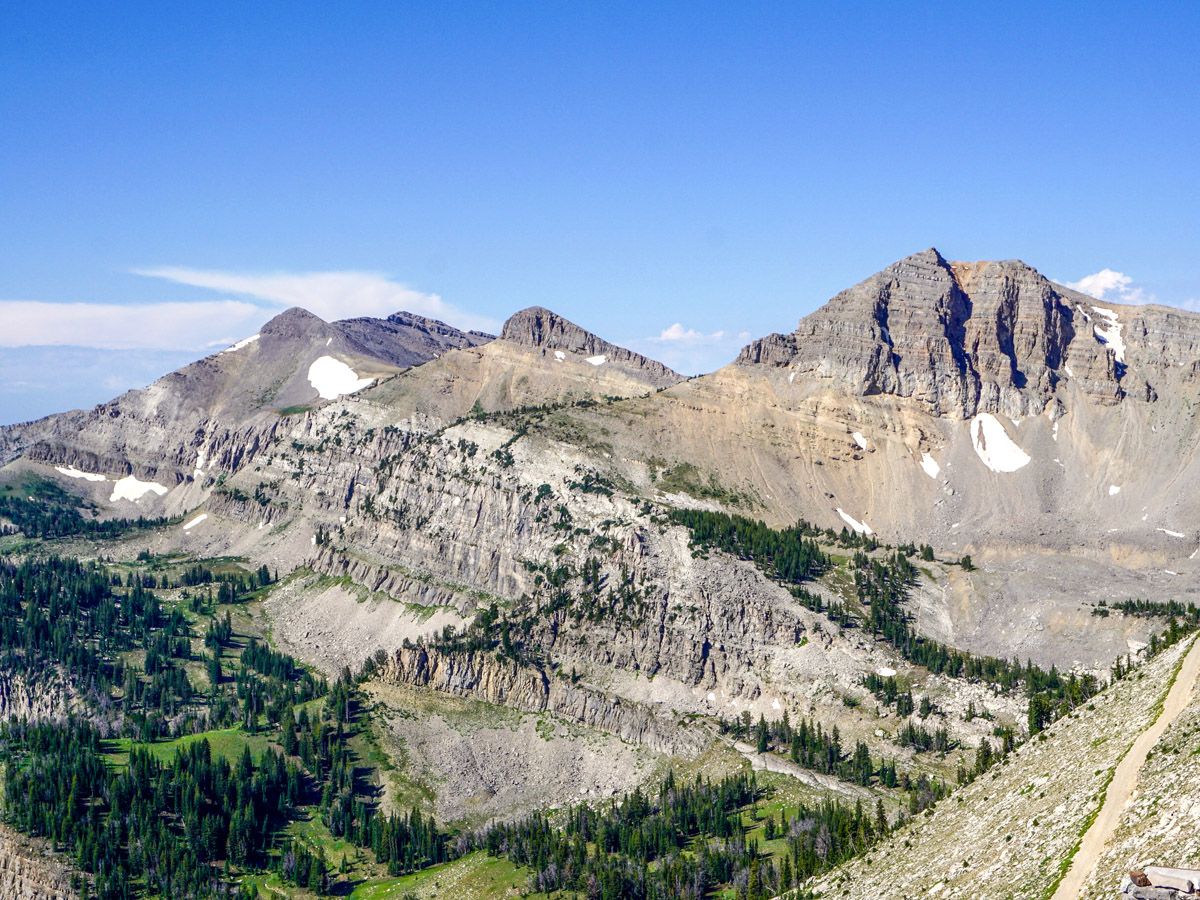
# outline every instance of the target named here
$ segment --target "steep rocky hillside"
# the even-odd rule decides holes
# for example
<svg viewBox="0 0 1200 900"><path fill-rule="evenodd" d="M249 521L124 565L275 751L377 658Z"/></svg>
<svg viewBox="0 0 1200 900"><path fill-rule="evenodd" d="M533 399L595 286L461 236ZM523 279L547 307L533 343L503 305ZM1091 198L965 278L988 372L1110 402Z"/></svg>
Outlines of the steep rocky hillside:
<svg viewBox="0 0 1200 900"><path fill-rule="evenodd" d="M71 886L71 872L58 857L52 856L43 844L14 832L4 826L0 826L0 900L72 900L81 894Z"/></svg>
<svg viewBox="0 0 1200 900"><path fill-rule="evenodd" d="M1200 751L1200 692L1193 695L1188 707L1162 736L1139 773L1136 787L1115 833L1108 843L1092 875L1085 883L1081 896L1098 900L1113 896L1113 888L1129 870L1149 865L1200 868Z"/></svg>
<svg viewBox="0 0 1200 900"><path fill-rule="evenodd" d="M1099 803L1112 770L1140 732L1152 722L1172 674L1191 642L1183 642L1152 660L1147 665L1012 754L1007 761L958 792L867 855L831 873L815 886L822 897L914 899L920 897L975 898L982 896L1017 899L1045 897ZM1115 897L1119 881L1109 864L1095 896Z"/></svg>

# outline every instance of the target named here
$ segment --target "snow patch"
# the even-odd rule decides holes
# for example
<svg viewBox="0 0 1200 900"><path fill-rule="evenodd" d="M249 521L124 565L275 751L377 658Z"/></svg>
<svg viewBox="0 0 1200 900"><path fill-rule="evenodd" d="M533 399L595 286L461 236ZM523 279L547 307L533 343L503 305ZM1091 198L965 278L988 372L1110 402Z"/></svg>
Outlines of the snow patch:
<svg viewBox="0 0 1200 900"><path fill-rule="evenodd" d="M1064 367L1064 369L1068 377L1073 378L1075 377L1073 371L1069 365Z"/></svg>
<svg viewBox="0 0 1200 900"><path fill-rule="evenodd" d="M890 667L884 666L877 669L877 675L884 678L893 677L897 674L897 670Z"/></svg>
<svg viewBox="0 0 1200 900"><path fill-rule="evenodd" d="M554 356L557 361L565 361L566 355L563 351L559 350L554 350Z"/></svg>
<svg viewBox="0 0 1200 900"><path fill-rule="evenodd" d="M1171 530L1166 528L1159 527L1155 530L1176 538L1182 538L1186 537L1185 533Z"/></svg>
<svg viewBox="0 0 1200 900"><path fill-rule="evenodd" d="M1116 311L1093 306L1093 310L1096 314L1104 319L1103 323L1097 321L1093 326L1093 333L1098 341L1113 350L1117 363L1125 363L1125 345L1122 335L1123 326L1119 321Z"/></svg>
<svg viewBox="0 0 1200 900"><path fill-rule="evenodd" d="M206 453L202 448L197 454L197 458L194 469L194 480L199 481L203 476L203 468L205 463Z"/></svg>
<svg viewBox="0 0 1200 900"><path fill-rule="evenodd" d="M1057 442L1058 438L1059 425L1059 421L1055 420L1052 427L1052 439Z"/></svg>
<svg viewBox="0 0 1200 900"><path fill-rule="evenodd" d="M600 366L606 363L607 359L606 355L598 355L586 358L586 362L594 366Z"/></svg>
<svg viewBox="0 0 1200 900"><path fill-rule="evenodd" d="M261 334L256 334L241 340L221 351L222 354L226 353L235 352L242 349L259 340Z"/></svg>
<svg viewBox="0 0 1200 900"><path fill-rule="evenodd" d="M1118 485L1109 485L1108 492L1109 496L1114 496L1120 493L1122 487Z"/></svg>
<svg viewBox="0 0 1200 900"><path fill-rule="evenodd" d="M788 379L789 384L793 384L797 373L794 371L789 374Z"/></svg>
<svg viewBox="0 0 1200 900"><path fill-rule="evenodd" d="M835 510L847 525L858 534L872 535L875 532L864 522L859 522L839 507Z"/></svg>
<svg viewBox="0 0 1200 900"><path fill-rule="evenodd" d="M64 475L71 478L81 478L93 482L102 482L107 480L105 476L101 474L85 472L76 468L72 465L64 467L60 466L54 466L55 470Z"/></svg>
<svg viewBox="0 0 1200 900"><path fill-rule="evenodd" d="M932 479L937 479L941 471L941 467L929 452L923 452L920 465L924 472Z"/></svg>
<svg viewBox="0 0 1200 900"><path fill-rule="evenodd" d="M343 395L351 394L372 384L375 379L359 378L352 368L345 363L330 356L322 356L312 363L308 371L308 379L321 398L326 399L335 399Z"/></svg>
<svg viewBox="0 0 1200 900"><path fill-rule="evenodd" d="M853 439L860 449L866 450L868 446L867 440L861 432L855 431L852 435Z"/></svg>
<svg viewBox="0 0 1200 900"><path fill-rule="evenodd" d="M183 530L187 531L200 524L208 518L208 513L202 513L183 525Z"/></svg>
<svg viewBox="0 0 1200 900"><path fill-rule="evenodd" d="M120 499L125 499L136 502L147 493L153 493L159 496L166 495L168 488L156 482L144 482L131 475L117 481L114 485L113 493L110 498L110 502L114 502Z"/></svg>
<svg viewBox="0 0 1200 900"><path fill-rule="evenodd" d="M1014 472L1028 464L1032 459L1008 435L1001 422L989 413L980 413L971 420L970 429L974 449L979 457L992 471L1007 473Z"/></svg>

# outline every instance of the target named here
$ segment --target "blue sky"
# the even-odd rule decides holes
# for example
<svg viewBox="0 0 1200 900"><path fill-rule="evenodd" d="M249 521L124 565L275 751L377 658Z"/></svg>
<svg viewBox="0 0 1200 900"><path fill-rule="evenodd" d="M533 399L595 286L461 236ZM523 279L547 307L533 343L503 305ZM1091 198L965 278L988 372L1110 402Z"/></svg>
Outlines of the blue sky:
<svg viewBox="0 0 1200 900"><path fill-rule="evenodd" d="M950 258L1023 258L1055 279L1077 280L1109 268L1107 296L1195 306L1200 295L1200 7L1188 4L875 4L415 3L392 4L5 4L0 21L0 423L92 403L247 333L297 297L326 318L408 307L466 325L493 327L523 305L545 304L602 334L691 371L709 370L733 357L745 337L786 330L834 293L907 254L935 244Z"/></svg>

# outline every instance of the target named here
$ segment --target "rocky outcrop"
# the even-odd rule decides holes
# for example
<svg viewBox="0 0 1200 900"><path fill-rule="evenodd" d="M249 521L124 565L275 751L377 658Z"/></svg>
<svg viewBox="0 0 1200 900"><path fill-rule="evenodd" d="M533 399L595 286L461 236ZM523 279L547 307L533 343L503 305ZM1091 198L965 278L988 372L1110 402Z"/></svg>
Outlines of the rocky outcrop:
<svg viewBox="0 0 1200 900"><path fill-rule="evenodd" d="M478 346L494 339L493 335L478 331L463 331L440 321L402 311L389 315L386 319L358 318L339 321L335 325L367 352L398 367L409 367L423 364L452 349Z"/></svg>
<svg viewBox="0 0 1200 900"><path fill-rule="evenodd" d="M530 307L516 313L505 322L500 339L537 350L543 355L558 359L566 359L570 355L581 358L598 366L609 366L622 369L656 388L665 388L684 380L682 376L661 363L606 341L559 315L542 307Z"/></svg>
<svg viewBox="0 0 1200 900"><path fill-rule="evenodd" d="M380 673L384 681L428 688L442 692L533 712L549 712L610 733L653 750L674 755L696 756L709 741L703 732L680 726L673 716L660 713L646 706L575 683L561 673L552 673L485 653L444 653L418 646L401 648L390 657Z"/></svg>
<svg viewBox="0 0 1200 900"><path fill-rule="evenodd" d="M80 706L75 689L59 671L48 669L35 674L14 672L9 670L0 670L0 722L12 719L24 719L30 721L56 720L63 719Z"/></svg>
<svg viewBox="0 0 1200 900"><path fill-rule="evenodd" d="M1116 402L1126 397L1155 400L1159 381L1194 376L1200 333L1200 318L1155 307L1126 307L1100 302L1054 283L1021 261L949 263L933 248L903 259L840 294L800 322L794 334L768 336L745 347L737 361L739 365L787 368L795 378L834 380L857 395L888 394L924 402L935 414L968 418L979 412L1002 413L1014 418L1041 414L1064 382L1076 379L1086 394L1102 402Z"/></svg>
<svg viewBox="0 0 1200 900"><path fill-rule="evenodd" d="M70 900L81 895L72 885L72 872L61 859L51 854L42 842L32 840L4 826L0 826L0 900Z"/></svg>

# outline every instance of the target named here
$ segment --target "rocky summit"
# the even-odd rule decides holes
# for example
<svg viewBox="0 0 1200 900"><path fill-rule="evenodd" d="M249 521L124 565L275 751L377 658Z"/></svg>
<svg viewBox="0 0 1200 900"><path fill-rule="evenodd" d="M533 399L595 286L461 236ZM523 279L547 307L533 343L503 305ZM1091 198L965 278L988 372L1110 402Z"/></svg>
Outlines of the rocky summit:
<svg viewBox="0 0 1200 900"><path fill-rule="evenodd" d="M1022 261L950 262L932 248L891 264L802 317L795 330L753 340L729 366L691 379L539 306L515 312L495 338L408 313L330 322L293 308L236 344L106 404L0 430L0 578L5 845L13 848L0 896L119 896L123 884L172 897L197 885L298 897L360 890L434 896L1051 897L1176 889L1134 879L1198 867L1193 790L1200 776L1200 643L1200 376L1200 314L1097 300L1050 280Z"/></svg>

